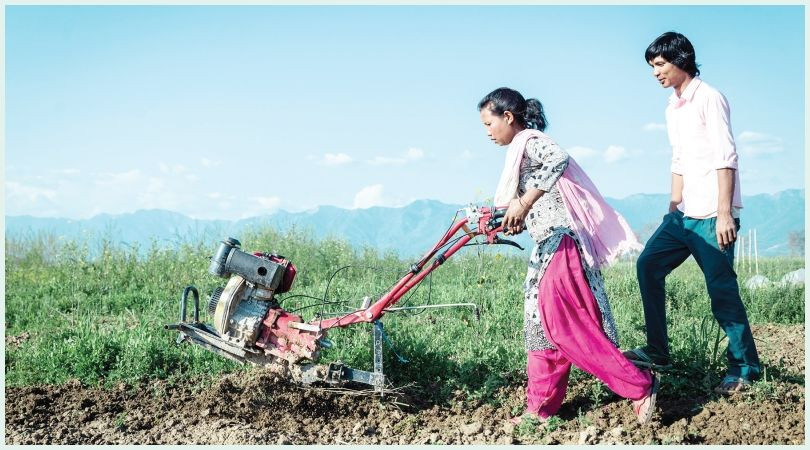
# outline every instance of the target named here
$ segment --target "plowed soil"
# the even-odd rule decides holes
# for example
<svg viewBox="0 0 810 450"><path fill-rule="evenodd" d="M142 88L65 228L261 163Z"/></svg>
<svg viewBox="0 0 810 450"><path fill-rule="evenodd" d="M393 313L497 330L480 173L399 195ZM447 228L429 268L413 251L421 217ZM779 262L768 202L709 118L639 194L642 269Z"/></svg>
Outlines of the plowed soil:
<svg viewBox="0 0 810 450"><path fill-rule="evenodd" d="M5 444L466 444L533 444L537 443L602 444L690 443L695 444L803 444L805 435L804 352L804 325L792 326L763 325L753 327L762 360L769 371L766 382L757 383L748 393L726 398L711 392L715 380L697 380L692 388L703 395L677 396L664 375L657 413L652 423L639 426L628 401L615 396L593 396L596 381L588 377L572 385L558 419L545 424L513 426L506 421L525 403L524 385L517 381L495 393L492 399L472 400L461 395L440 404L429 404L404 389L400 395L379 396L294 386L263 370L227 375L207 387L193 381L171 385L161 381L133 386L122 384L112 389L83 386L79 381L57 386L34 386L5 389Z"/></svg>

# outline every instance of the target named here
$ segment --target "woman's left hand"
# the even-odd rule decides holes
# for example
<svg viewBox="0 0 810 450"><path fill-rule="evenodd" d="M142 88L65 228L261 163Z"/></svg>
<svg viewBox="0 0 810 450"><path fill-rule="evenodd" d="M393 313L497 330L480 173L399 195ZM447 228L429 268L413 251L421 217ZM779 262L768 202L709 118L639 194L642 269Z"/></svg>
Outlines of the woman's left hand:
<svg viewBox="0 0 810 450"><path fill-rule="evenodd" d="M504 233L508 235L515 235L519 234L523 231L525 224L525 219L530 209L530 205L526 206L517 198L510 200L507 211L502 222Z"/></svg>

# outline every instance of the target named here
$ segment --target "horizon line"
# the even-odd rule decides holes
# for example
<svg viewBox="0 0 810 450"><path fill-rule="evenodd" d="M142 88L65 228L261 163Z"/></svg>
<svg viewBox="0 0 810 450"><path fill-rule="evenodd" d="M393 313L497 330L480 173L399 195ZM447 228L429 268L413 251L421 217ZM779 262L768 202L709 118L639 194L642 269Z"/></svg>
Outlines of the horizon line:
<svg viewBox="0 0 810 450"><path fill-rule="evenodd" d="M382 205L375 205L364 208L354 208L325 204L298 210L289 210L281 208L271 209L267 214L244 217L235 219L219 218L201 218L193 216L183 212L160 208L141 208L126 212L113 213L109 212L100 212L88 217L81 218L58 216L38 216L27 214L9 215L4 210L4 218L16 218L25 217L41 219L59 219L80 221L85 220L90 220L105 215L114 217L134 214L143 211L162 211L180 215L190 219L197 220L215 221L215 220L236 222L253 218L269 216L281 213L297 214L311 212L315 212L322 207L340 209L348 211L363 210L368 210L376 208L387 209L398 209L407 207L417 202L431 202L440 203L444 205L453 206L472 204L486 206L492 201L484 202L458 203L449 203L441 200L426 198L413 200L403 205L398 206ZM763 193L743 195L742 198L766 195L771 196L790 191L805 191L804 187L800 188L790 188L770 193ZM617 200L622 200L641 195L646 196L668 195L669 193L637 193L628 195L620 198L605 196L606 199Z"/></svg>

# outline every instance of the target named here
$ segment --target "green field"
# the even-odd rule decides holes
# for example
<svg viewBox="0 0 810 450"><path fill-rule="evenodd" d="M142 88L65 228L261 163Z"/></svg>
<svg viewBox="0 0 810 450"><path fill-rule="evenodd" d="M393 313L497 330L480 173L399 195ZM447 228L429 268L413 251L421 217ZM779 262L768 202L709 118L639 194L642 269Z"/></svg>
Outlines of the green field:
<svg viewBox="0 0 810 450"><path fill-rule="evenodd" d="M108 242L76 243L40 236L23 240L6 240L6 323L6 385L57 384L75 378L89 384L125 382L134 383L156 379L211 379L215 374L244 368L195 346L175 346L176 333L163 330L163 325L178 321L179 299L183 288L193 284L201 290L203 310L209 293L226 282L207 273L208 261L218 242L187 244L178 249L117 247ZM385 348L385 372L396 385L413 383L438 396L461 389L475 396L485 396L511 379L522 376L525 363L522 335L522 283L526 269L523 257L498 254L486 247L469 247L443 265L397 306L471 302L480 306L480 323L469 308L427 310L418 314L402 312L384 315L383 323L396 352L409 361L401 363L387 344ZM364 295L376 298L406 272L410 263L393 254L378 254L374 249L353 250L347 243L335 240L319 241L297 230L280 234L268 229L239 237L245 250L277 251L293 261L300 270L291 292L281 296L285 310L296 310L308 320L320 311L341 311L359 306ZM669 329L675 368L672 385L688 393L690 378L723 376L725 339L711 315L703 277L691 259L670 276L667 284ZM605 270L606 282L623 349L643 343L643 317L633 261L624 261ZM751 291L740 287L752 323L804 323L804 288L773 287ZM352 367L371 370L372 360L370 324L360 324L328 333L334 347L323 352L322 362L340 359ZM760 259L759 272L774 281L805 264L803 259ZM321 302L299 294L335 302L321 307ZM741 281L753 275L745 268L740 273ZM585 375L575 371L574 380Z"/></svg>

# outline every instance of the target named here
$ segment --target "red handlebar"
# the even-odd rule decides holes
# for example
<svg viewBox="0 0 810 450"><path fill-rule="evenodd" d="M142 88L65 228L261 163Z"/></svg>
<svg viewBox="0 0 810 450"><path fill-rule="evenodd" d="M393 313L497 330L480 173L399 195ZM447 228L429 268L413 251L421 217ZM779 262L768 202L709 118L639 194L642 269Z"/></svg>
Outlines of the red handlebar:
<svg viewBox="0 0 810 450"><path fill-rule="evenodd" d="M476 236L485 235L487 244L509 244L522 248L514 242L501 239L496 235L503 230L499 220L504 216L506 209L494 209L487 207L471 207L465 208L468 217L456 221L431 250L412 266L410 272L404 276L385 294L367 308L330 319L310 321L310 324L319 326L323 330L336 327L342 327L359 322L373 322L383 315L385 309L395 304L411 289L418 284L428 275ZM457 239L450 247L437 257L425 268L428 261L436 255L438 251L449 243L453 238ZM455 237L460 229L464 229L464 234L457 238Z"/></svg>

